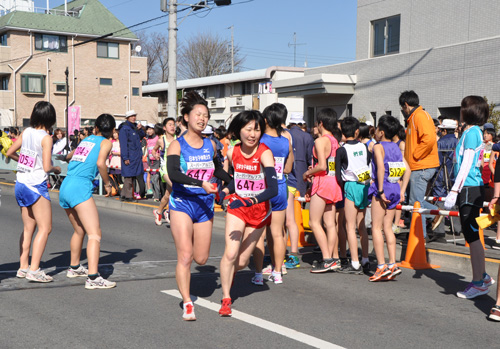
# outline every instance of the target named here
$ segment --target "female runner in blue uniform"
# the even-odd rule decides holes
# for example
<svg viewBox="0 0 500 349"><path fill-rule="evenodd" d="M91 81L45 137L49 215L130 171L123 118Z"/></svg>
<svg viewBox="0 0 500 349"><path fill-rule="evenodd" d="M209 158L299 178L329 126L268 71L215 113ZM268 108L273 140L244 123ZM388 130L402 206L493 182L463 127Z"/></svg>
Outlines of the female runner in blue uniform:
<svg viewBox="0 0 500 349"><path fill-rule="evenodd" d="M117 283L108 281L99 275L98 266L100 251L100 243L102 235L97 208L92 196L93 190L93 181L98 172L101 176L106 192L106 197L110 195L112 186L109 179L106 161L110 153L112 146L110 138L116 125L114 118L108 114L102 114L96 120L95 129L95 135L91 135L83 140L74 151L66 157L71 160L68 166L68 174L62 184L59 197L60 206L65 209L67 215L74 229L70 244L71 256L70 266L67 271L67 277L71 278L78 277L87 277L85 289L106 289L115 287ZM85 233L88 237L87 248L88 270L79 264Z"/></svg>
<svg viewBox="0 0 500 349"><path fill-rule="evenodd" d="M56 113L54 108L49 102L39 101L34 107L30 120L30 127L26 129L7 151L6 156L18 162L15 189L16 200L21 209L22 220L24 227L20 243L20 267L16 276L20 278L25 278L31 281L45 283L54 280L51 276L45 274L39 267L40 263L52 226L52 215L50 199L47 188L47 180L49 171L59 175L61 167L53 167L51 161L52 147L53 143L52 138L48 135L48 131L56 121ZM29 267L29 256L33 235L38 226L38 231L33 242L31 265ZM21 148L19 155L15 152Z"/></svg>
<svg viewBox="0 0 500 349"><path fill-rule="evenodd" d="M266 129L261 139L262 143L267 145L272 152L274 157L278 183L278 194L270 200L272 212L271 223L266 232L268 245L274 267L268 279L276 284L282 284L282 267L286 251L286 247L283 227L285 222L285 215L288 202L288 190L285 175L292 171L294 159L292 146L290 140L282 135L283 129L282 125L287 115L287 108L282 104L278 103L274 103L264 109L263 114L266 121ZM264 237L262 237L258 245L262 249L262 253L257 253L259 248L256 249L256 270L263 258L263 241Z"/></svg>
<svg viewBox="0 0 500 349"><path fill-rule="evenodd" d="M189 321L196 320L193 304L190 295L190 268L193 260L200 265L205 265L209 255L214 212L214 194L218 191L209 181L214 175L229 184L230 177L223 169L215 153L216 146L213 141L202 136L202 132L207 125L210 117L206 101L195 92L189 92L183 97L181 113L183 117L182 122L187 128L187 132L169 145L167 156L167 171L171 180L173 189L169 203L172 233L176 247L178 259L176 269L176 281L183 300L183 319Z"/></svg>

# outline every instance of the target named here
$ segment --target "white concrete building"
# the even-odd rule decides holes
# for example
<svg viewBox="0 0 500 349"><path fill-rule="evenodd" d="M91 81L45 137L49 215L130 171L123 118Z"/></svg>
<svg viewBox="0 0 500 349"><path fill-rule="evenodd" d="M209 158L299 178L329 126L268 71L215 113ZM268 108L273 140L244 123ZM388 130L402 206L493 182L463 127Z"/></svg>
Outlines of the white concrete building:
<svg viewBox="0 0 500 349"><path fill-rule="evenodd" d="M326 107L334 107L340 116L349 115L374 121L382 115L387 114L402 118L398 98L402 91L413 90L419 95L421 105L435 118L441 115L458 118L461 100L468 95L486 96L490 102L500 104L500 89L498 85L500 78L500 29L498 17L500 10L500 0L358 0L357 25L356 60L351 62L309 69L305 71L304 77L278 81L273 85L280 97L303 97L306 120L312 125L317 110Z"/></svg>
<svg viewBox="0 0 500 349"><path fill-rule="evenodd" d="M274 66L266 69L255 70L215 76L177 81L177 89L183 93L194 90L207 99L211 115L210 124L216 126L229 124L231 117L242 111L254 109L261 111L270 104L277 102L285 104L289 113L303 113L303 97L282 98L276 93L274 86L278 81L303 77L305 68L285 67L278 67ZM151 96L158 97L159 102L158 109L159 115L162 119L167 116L167 97L168 83L142 86L143 96ZM180 113L180 107L177 112Z"/></svg>

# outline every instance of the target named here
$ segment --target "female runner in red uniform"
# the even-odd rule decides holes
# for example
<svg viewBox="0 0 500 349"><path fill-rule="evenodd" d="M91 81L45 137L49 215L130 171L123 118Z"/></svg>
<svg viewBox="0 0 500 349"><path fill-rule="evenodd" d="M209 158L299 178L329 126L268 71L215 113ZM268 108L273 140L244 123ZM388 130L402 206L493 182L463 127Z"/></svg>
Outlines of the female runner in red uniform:
<svg viewBox="0 0 500 349"><path fill-rule="evenodd" d="M218 313L222 316L232 316L231 306L230 289L236 271L242 269L248 265L249 259L270 218L271 212L268 200L278 194L278 188L276 171L274 167L274 158L270 149L264 144L260 143L260 139L265 127L265 120L259 111L252 110L243 112L237 115L230 124L228 132L242 142L228 151L227 156L234 169L233 181L221 192L219 202L221 202L227 194L235 192L230 201L227 211L225 235L226 245L224 254L221 260L220 271L223 294L222 306Z"/></svg>

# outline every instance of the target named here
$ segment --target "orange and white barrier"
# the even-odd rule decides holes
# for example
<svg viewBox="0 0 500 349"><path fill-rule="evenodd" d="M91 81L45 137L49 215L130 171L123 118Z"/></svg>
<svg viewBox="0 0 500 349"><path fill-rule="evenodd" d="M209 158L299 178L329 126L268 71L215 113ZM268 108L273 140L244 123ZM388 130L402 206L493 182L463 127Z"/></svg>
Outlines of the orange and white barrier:
<svg viewBox="0 0 500 349"><path fill-rule="evenodd" d="M437 197L427 196L423 198L425 199L423 200L429 201L440 202L444 202L446 198L447 197ZM483 207L487 207L489 204L489 202L483 202Z"/></svg>
<svg viewBox="0 0 500 349"><path fill-rule="evenodd" d="M149 168L144 170L146 172L150 172L152 174L159 173L160 171L160 169L153 169ZM108 166L109 169L116 169L121 170L121 166Z"/></svg>

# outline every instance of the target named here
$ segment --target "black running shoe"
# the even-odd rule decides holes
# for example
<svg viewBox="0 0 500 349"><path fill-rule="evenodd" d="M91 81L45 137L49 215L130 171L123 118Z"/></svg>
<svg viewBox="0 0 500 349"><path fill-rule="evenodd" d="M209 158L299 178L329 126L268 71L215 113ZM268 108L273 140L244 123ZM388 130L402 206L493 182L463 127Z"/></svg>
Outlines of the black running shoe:
<svg viewBox="0 0 500 349"><path fill-rule="evenodd" d="M360 275L364 275L363 270L360 265L359 269L355 269L352 265L353 264L349 264L347 267L343 267L337 271L340 273L351 274Z"/></svg>
<svg viewBox="0 0 500 349"><path fill-rule="evenodd" d="M336 265L336 261L334 260L330 262L321 261L321 262L314 261L312 268L310 271L312 273L322 273L330 271L328 270L333 270L332 268Z"/></svg>
<svg viewBox="0 0 500 349"><path fill-rule="evenodd" d="M363 272L366 273L370 272L370 263L369 261L367 262L366 263L362 265Z"/></svg>

